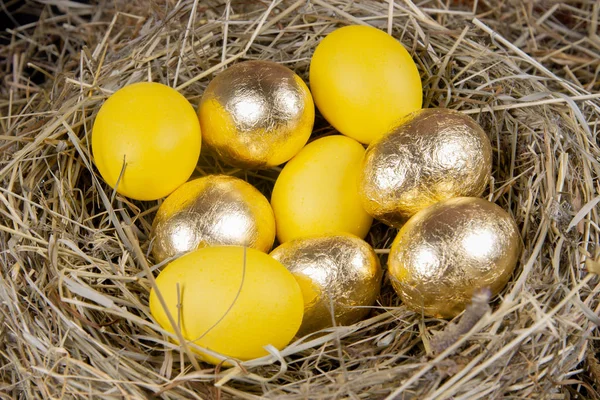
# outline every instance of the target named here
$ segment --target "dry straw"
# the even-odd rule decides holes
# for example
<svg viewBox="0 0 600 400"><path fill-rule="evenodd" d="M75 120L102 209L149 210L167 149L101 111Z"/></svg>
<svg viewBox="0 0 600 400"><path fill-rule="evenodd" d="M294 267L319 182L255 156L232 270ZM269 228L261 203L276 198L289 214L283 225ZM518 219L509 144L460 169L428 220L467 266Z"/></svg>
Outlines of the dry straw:
<svg viewBox="0 0 600 400"><path fill-rule="evenodd" d="M597 78L600 68L599 3L595 0L566 2L508 1L329 1L175 1L103 2L101 7L57 0L44 7L38 22L4 32L11 42L2 46L0 119L0 398L163 398L167 399L228 398L332 399L337 398L459 399L496 398L599 398L592 386L600 382L599 364L594 352L600 308L599 250L600 150L598 143L600 100ZM92 164L89 137L94 116L109 94L128 83L151 80L173 85L195 105L213 74L239 60L268 59L285 64L306 78L311 54L319 40L336 27L348 24L370 24L392 33L413 53L423 78L427 107L450 107L466 112L482 124L494 144L494 179L487 196L512 214L519 224L526 246L513 281L488 307L485 294L478 297L464 323L428 319L404 309L387 284L370 318L353 326L331 329L325 336L302 338L280 352L227 369L212 367L189 358L191 343L182 348L170 342L167 334L152 321L147 304L153 266L149 257L147 238L157 202L133 202L113 193L100 178ZM244 176L268 195L278 171L246 172L229 168L204 155L197 173L223 172ZM368 238L384 259L395 232L378 223ZM314 136L333 132L323 120L318 118Z"/></svg>

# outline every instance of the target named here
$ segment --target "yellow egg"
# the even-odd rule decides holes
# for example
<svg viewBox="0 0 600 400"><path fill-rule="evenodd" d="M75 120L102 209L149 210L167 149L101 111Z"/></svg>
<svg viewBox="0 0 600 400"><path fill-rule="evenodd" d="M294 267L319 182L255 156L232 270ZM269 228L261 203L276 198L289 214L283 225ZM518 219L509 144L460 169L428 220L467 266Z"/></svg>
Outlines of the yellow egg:
<svg viewBox="0 0 600 400"><path fill-rule="evenodd" d="M268 255L255 249L232 246L202 248L187 254L170 263L159 275L156 280L158 288L166 303L168 311L179 326L185 339L201 347L235 359L246 360L268 355L264 347L270 344L279 350L285 347L296 334L303 318L303 297L299 286L292 274L280 263ZM154 290L150 294L150 310L156 321L167 331L174 332L167 316ZM221 361L205 352L196 350L203 360L215 364Z"/></svg>
<svg viewBox="0 0 600 400"><path fill-rule="evenodd" d="M92 150L95 163L104 180L112 187L125 196L139 200L154 200L166 196L188 180L194 170L200 154L201 142L200 126L194 109L186 99L174 89L158 83L143 82L126 86L109 97L102 106L95 119L92 134Z"/></svg>
<svg viewBox="0 0 600 400"><path fill-rule="evenodd" d="M200 247L223 245L234 245L251 247L266 252L270 251L275 238L275 222L272 209L267 199L252 185L238 178L225 175L209 175L185 183L172 193L161 205L154 219L151 233L152 251L157 263L177 254L194 250Z"/></svg>
<svg viewBox="0 0 600 400"><path fill-rule="evenodd" d="M422 107L422 86L418 70L409 53L398 40L378 29L366 26L348 26L336 30L325 37L316 48L310 64L310 85L314 100L321 113L339 132L367 144L384 134L396 120Z"/></svg>
<svg viewBox="0 0 600 400"><path fill-rule="evenodd" d="M198 111L203 136L206 146L216 152L223 160L232 165L243 168L266 168L282 164L294 156L306 143L310 136L314 121L314 104L309 89L299 76L287 67L268 61L247 61L232 66L218 75L211 81L203 95Z"/></svg>
<svg viewBox="0 0 600 400"><path fill-rule="evenodd" d="M364 238L370 229L372 218L363 208L358 193L358 176L365 150L359 142L344 136L336 135L318 139L310 143L285 165L275 184L271 199L271 203L275 216L278 240L282 243L297 238L334 232L345 232Z"/></svg>

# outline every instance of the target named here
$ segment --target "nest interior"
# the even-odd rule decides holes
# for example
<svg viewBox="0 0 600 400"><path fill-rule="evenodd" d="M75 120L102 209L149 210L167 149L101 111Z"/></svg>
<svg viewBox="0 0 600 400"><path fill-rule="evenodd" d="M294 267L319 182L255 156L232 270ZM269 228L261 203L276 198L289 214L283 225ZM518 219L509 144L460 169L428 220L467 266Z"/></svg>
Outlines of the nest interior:
<svg viewBox="0 0 600 400"><path fill-rule="evenodd" d="M396 2L324 0L223 2L198 0L82 3L60 0L48 5L27 2L20 11L34 13L33 22L5 30L0 50L0 267L0 398L323 398L563 398L567 395L597 397L594 385L600 382L600 368L593 352L600 322L599 237L600 148L598 140L600 105L597 77L600 66L597 1L552 2L516 1L400 1ZM90 149L91 127L100 105L112 92L129 83L150 80L174 86L196 106L208 82L218 72L239 60L273 60L287 66L307 80L311 55L319 40L334 29L347 24L368 24L392 33L413 55L422 77L425 107L448 107L467 113L482 125L494 144L493 180L485 196L513 214L526 244L515 274L506 289L468 325L423 317L404 308L386 281L376 307L365 322L329 330L325 335L297 339L281 352L228 369L211 367L187 356L186 350L170 342L162 329L153 322L148 307L149 271L155 269L148 253L148 234L159 202L135 202L111 192L94 167ZM203 153L196 174L225 173L243 177L268 195L279 170L245 171L234 169ZM367 238L384 260L396 230L376 223ZM334 132L322 117L317 116L313 138Z"/></svg>

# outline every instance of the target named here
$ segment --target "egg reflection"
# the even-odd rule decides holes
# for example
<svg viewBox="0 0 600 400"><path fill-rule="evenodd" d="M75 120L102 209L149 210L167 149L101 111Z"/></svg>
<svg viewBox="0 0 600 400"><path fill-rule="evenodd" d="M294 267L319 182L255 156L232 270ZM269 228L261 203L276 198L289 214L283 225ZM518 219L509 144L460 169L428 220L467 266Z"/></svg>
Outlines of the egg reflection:
<svg viewBox="0 0 600 400"><path fill-rule="evenodd" d="M483 230L468 232L461 241L465 252L476 258L484 259L484 260L498 255L493 254L497 248L495 245L497 238L494 232L488 229L483 228Z"/></svg>

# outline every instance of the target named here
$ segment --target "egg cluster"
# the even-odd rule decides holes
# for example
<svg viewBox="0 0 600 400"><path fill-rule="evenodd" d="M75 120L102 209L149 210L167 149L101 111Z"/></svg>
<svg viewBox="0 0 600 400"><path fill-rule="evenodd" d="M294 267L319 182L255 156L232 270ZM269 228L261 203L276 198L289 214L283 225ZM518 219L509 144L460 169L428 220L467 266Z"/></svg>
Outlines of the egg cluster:
<svg viewBox="0 0 600 400"><path fill-rule="evenodd" d="M425 315L449 318L463 311L475 290L486 287L496 295L508 281L520 255L521 241L516 223L501 207L480 198L489 183L492 165L492 147L486 134L476 122L462 113L445 109L422 109L422 84L416 64L401 43L379 29L363 26L348 26L328 34L316 48L310 64L310 88L290 69L274 62L250 61L237 63L214 77L203 94L197 112L178 91L157 83L134 83L114 93L98 112L91 137L94 162L105 181L119 193L139 201L165 198L155 215L149 244L155 263L163 266L149 298L152 316L170 334L178 330L202 359L215 364L229 358L245 360L266 355L269 344L280 350L295 336L308 334L336 325L352 325L365 317L378 298L383 274L378 255L365 240L374 218L400 229L389 253L388 272L393 287L407 306ZM269 168L285 164L275 183L270 200L246 181L228 175L209 175L189 181L199 159L201 144L223 161L238 168ZM315 117L315 104L327 121L340 133L309 141ZM277 238L279 246L271 250Z"/></svg>

